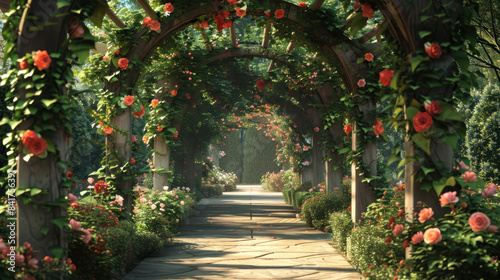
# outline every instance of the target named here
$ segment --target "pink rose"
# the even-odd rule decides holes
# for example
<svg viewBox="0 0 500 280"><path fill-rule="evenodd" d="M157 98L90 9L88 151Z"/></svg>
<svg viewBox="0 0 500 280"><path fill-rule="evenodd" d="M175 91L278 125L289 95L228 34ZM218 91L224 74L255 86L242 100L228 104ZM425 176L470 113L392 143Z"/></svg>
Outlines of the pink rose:
<svg viewBox="0 0 500 280"><path fill-rule="evenodd" d="M422 242L424 239L423 234L421 231L416 233L412 236L412 244L418 244Z"/></svg>
<svg viewBox="0 0 500 280"><path fill-rule="evenodd" d="M86 230L88 229L84 229L81 231L85 234L83 235L81 235L81 237L84 243L88 244L91 239L92 235L91 235L90 231Z"/></svg>
<svg viewBox="0 0 500 280"><path fill-rule="evenodd" d="M396 224L394 227L394 228L392 232L394 236L395 237L402 233L404 229L404 226L400 224Z"/></svg>
<svg viewBox="0 0 500 280"><path fill-rule="evenodd" d="M497 193L497 188L494 183L490 183L488 187L487 187L482 191L482 195L484 198L488 198L491 197Z"/></svg>
<svg viewBox="0 0 500 280"><path fill-rule="evenodd" d="M124 206L123 205L124 198L122 196L118 195L115 196L115 200L120 206Z"/></svg>
<svg viewBox="0 0 500 280"><path fill-rule="evenodd" d="M147 201L147 199L143 197L144 198L141 198L139 202L142 204L146 203Z"/></svg>
<svg viewBox="0 0 500 280"><path fill-rule="evenodd" d="M180 204L183 205L186 203L183 201L181 201Z"/></svg>
<svg viewBox="0 0 500 280"><path fill-rule="evenodd" d="M133 209L133 213L136 214L138 213L138 210L137 209Z"/></svg>
<svg viewBox="0 0 500 280"><path fill-rule="evenodd" d="M432 209L433 208L425 208L420 211L418 220L422 223L423 223L428 220L432 217L434 213Z"/></svg>
<svg viewBox="0 0 500 280"><path fill-rule="evenodd" d="M430 228L426 230L423 237L425 242L428 244L435 244L441 241L442 239L442 237L440 229L436 228Z"/></svg>
<svg viewBox="0 0 500 280"><path fill-rule="evenodd" d="M493 225L492 225L488 227L488 230L492 233L497 233L498 231L498 227Z"/></svg>
<svg viewBox="0 0 500 280"><path fill-rule="evenodd" d="M481 231L487 229L490 225L491 224L490 220L485 214L480 212L475 212L477 213L472 214L468 221L469 224L474 232L476 232Z"/></svg>
<svg viewBox="0 0 500 280"><path fill-rule="evenodd" d="M151 207L152 210L155 210L157 208L156 204L152 204Z"/></svg>
<svg viewBox="0 0 500 280"><path fill-rule="evenodd" d="M25 256L21 254L18 252L15 256L15 262L16 266L19 266L24 263L25 259Z"/></svg>
<svg viewBox="0 0 500 280"><path fill-rule="evenodd" d="M73 230L81 230L81 223L73 219L71 219L69 223L71 226Z"/></svg>
<svg viewBox="0 0 500 280"><path fill-rule="evenodd" d="M467 170L469 170L469 166L467 166L462 160L459 164L460 168Z"/></svg>
<svg viewBox="0 0 500 280"><path fill-rule="evenodd" d="M77 203L78 201L77 197L74 195L70 193L69 195L68 193L68 201L71 203Z"/></svg>
<svg viewBox="0 0 500 280"><path fill-rule="evenodd" d="M314 130L315 132L319 132L320 128L319 130L319 127L315 127Z"/></svg>
<svg viewBox="0 0 500 280"><path fill-rule="evenodd" d="M447 205L451 203L456 203L460 200L459 199L456 195L456 191L452 192L447 192L441 195L439 200L442 207L443 206Z"/></svg>
<svg viewBox="0 0 500 280"><path fill-rule="evenodd" d="M94 179L90 177L87 179L87 181L90 185L91 184L94 182Z"/></svg>
<svg viewBox="0 0 500 280"><path fill-rule="evenodd" d="M477 181L477 177L475 173L471 171L467 171L463 174L462 178L463 178L465 182L473 182Z"/></svg>
<svg viewBox="0 0 500 280"><path fill-rule="evenodd" d="M366 83L365 79L359 79L357 83L358 87L362 88L363 87L367 84Z"/></svg>

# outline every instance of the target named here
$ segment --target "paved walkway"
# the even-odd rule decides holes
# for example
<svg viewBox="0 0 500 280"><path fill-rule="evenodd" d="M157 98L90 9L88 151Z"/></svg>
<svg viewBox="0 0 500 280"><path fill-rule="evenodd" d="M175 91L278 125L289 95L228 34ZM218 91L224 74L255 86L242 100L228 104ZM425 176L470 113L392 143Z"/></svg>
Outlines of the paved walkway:
<svg viewBox="0 0 500 280"><path fill-rule="evenodd" d="M283 202L282 194L264 191L259 185L239 185L236 192L226 193L222 196L201 200L197 210L185 224L180 227L180 234L174 239L174 244L145 259L123 279L129 280L192 279L347 279L351 280L363 278L353 268L329 243L329 235L312 229L295 217L295 211Z"/></svg>

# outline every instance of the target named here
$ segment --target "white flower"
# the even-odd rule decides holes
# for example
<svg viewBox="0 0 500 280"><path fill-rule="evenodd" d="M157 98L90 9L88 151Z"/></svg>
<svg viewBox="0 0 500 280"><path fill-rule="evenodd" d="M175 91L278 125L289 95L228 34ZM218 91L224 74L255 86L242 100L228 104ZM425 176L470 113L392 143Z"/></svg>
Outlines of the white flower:
<svg viewBox="0 0 500 280"><path fill-rule="evenodd" d="M166 191L168 191L169 187L168 186L164 186L163 189Z"/></svg>
<svg viewBox="0 0 500 280"><path fill-rule="evenodd" d="M166 11L165 10L165 14L163 14L167 17L170 16L170 12Z"/></svg>

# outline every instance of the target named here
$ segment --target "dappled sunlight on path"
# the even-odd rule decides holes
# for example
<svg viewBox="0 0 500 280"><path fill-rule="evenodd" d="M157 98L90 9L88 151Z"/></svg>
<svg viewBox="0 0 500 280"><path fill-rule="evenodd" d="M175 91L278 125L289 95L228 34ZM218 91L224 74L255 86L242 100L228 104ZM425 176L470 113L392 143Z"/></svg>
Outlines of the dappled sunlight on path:
<svg viewBox="0 0 500 280"><path fill-rule="evenodd" d="M235 192L226 193L222 196L201 200L196 212L180 229L180 233L175 239L174 244L151 256L142 262L124 278L128 280L139 279L143 280L174 279L350 279L361 279L361 275L355 271L352 267L329 243L330 239L329 235L310 228L303 222L295 218L295 211L283 202L281 193L265 192L259 185L240 185Z"/></svg>

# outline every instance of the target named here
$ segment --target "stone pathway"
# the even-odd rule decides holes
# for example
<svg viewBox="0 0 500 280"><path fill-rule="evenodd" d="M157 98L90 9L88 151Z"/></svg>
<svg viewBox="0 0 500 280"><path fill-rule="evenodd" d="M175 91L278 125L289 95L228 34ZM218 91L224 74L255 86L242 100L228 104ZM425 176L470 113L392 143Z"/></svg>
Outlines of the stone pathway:
<svg viewBox="0 0 500 280"><path fill-rule="evenodd" d="M350 279L359 279L363 277L331 246L329 235L308 227L305 223L295 218L295 211L283 202L282 194L264 191L259 185L240 185L235 192L226 193L222 196L201 200L196 211L185 224L180 227L180 234L176 237L172 246L168 246L161 251L145 259L123 279L130 280L139 279L144 280L177 279Z"/></svg>

